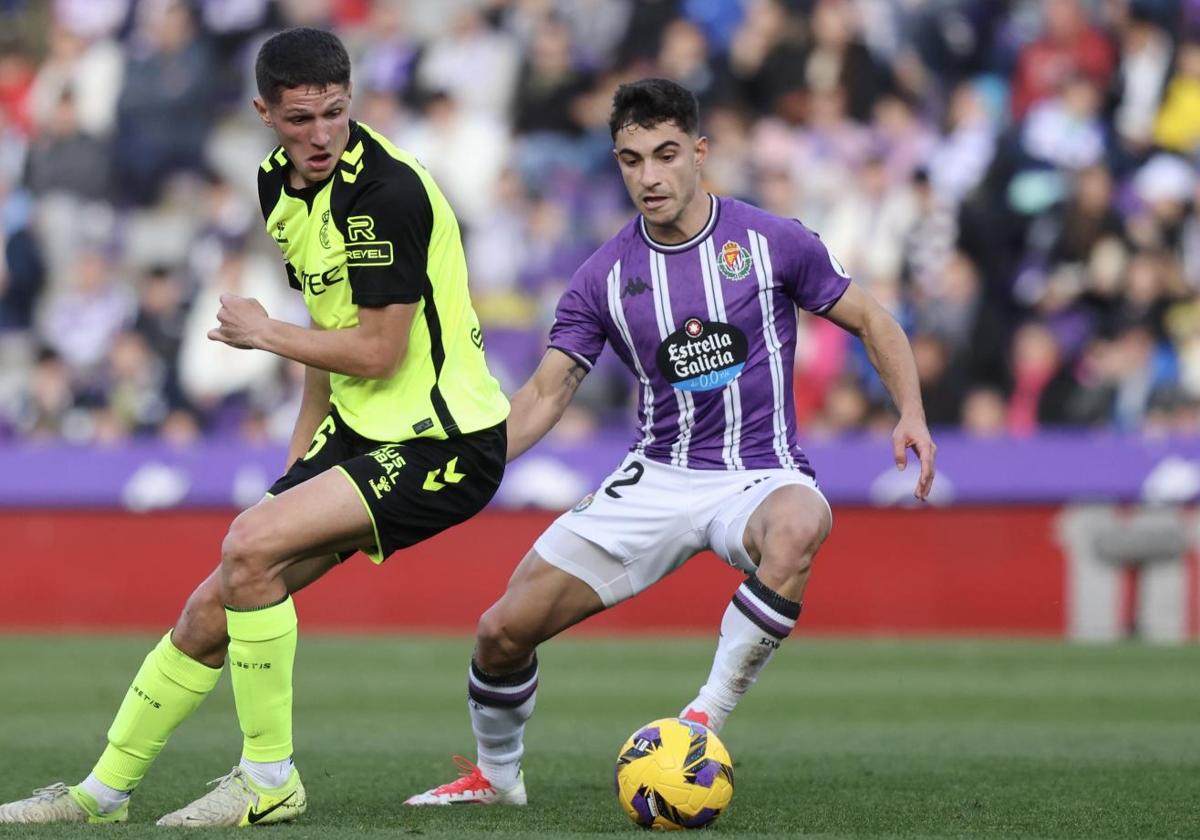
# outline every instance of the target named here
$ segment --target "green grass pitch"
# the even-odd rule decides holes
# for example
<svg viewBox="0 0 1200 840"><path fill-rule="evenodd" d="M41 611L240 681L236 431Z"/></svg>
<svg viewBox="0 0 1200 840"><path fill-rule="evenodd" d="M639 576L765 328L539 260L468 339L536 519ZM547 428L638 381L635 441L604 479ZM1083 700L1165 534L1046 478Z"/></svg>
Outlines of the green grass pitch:
<svg viewBox="0 0 1200 840"><path fill-rule="evenodd" d="M904 838L1134 838L1200 837L1200 649L1195 647L1083 646L1045 642L793 640L786 644L722 734L736 761L736 796L713 830L721 837ZM612 789L612 761L625 736L647 720L677 712L707 672L712 646L708 639L563 640L544 645L538 711L527 733L528 808L404 809L403 797L454 776L451 753L474 754L464 702L468 639L404 637L301 637L297 668L295 742L311 810L295 825L260 829L274 838L561 838L638 832L618 809ZM76 781L90 768L116 705L153 638L0 636L0 802L55 780ZM204 791L204 782L229 770L241 745L226 677L212 697L177 733L133 800L131 823L123 827L0 827L0 838L197 836L194 831L156 829L153 820Z"/></svg>

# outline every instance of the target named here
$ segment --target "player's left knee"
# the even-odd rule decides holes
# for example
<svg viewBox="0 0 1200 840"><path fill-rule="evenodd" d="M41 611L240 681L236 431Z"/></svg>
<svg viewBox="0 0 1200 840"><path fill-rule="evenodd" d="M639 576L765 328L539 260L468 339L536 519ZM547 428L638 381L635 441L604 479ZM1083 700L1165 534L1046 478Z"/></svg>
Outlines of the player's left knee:
<svg viewBox="0 0 1200 840"><path fill-rule="evenodd" d="M221 558L224 581L228 584L238 585L265 573L273 561L269 548L268 530L259 522L257 517L245 512L234 519L222 543L222 554Z"/></svg>
<svg viewBox="0 0 1200 840"><path fill-rule="evenodd" d="M772 568L790 575L799 575L808 573L811 568L814 557L827 535L827 529L822 521L814 518L782 520L772 524L767 530L763 554L763 564L769 564Z"/></svg>

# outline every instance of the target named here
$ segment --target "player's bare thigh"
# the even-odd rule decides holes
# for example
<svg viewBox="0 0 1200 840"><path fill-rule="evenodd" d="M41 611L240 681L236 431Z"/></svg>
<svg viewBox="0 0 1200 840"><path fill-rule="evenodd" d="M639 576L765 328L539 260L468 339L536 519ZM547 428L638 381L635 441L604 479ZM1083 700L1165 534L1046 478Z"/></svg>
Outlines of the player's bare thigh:
<svg viewBox="0 0 1200 840"><path fill-rule="evenodd" d="M480 668L493 673L504 673L521 668L527 663L537 645L605 608L599 596L587 583L547 562L531 549L513 573L503 596L480 617L477 634L476 660Z"/></svg>
<svg viewBox="0 0 1200 840"><path fill-rule="evenodd" d="M280 599L288 592L283 576L287 568L304 560L363 548L374 543L374 526L358 491L346 476L337 470L331 469L276 496L264 499L238 516L231 525L222 545L222 595L232 607L255 607Z"/></svg>
<svg viewBox="0 0 1200 840"><path fill-rule="evenodd" d="M800 484L787 484L771 492L750 516L742 540L747 552L758 567L757 577L767 586L792 600L801 600L814 556L831 531L832 519L828 505L818 491Z"/></svg>

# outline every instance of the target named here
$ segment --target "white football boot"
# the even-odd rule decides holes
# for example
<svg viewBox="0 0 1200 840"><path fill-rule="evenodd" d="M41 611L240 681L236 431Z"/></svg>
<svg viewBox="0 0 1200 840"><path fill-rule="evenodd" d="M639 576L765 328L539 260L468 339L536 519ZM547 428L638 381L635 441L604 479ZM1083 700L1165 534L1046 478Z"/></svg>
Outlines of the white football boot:
<svg viewBox="0 0 1200 840"><path fill-rule="evenodd" d="M109 814L101 815L93 798L79 788L72 788L61 782L34 790L32 797L0 805L0 824L117 823L128 820L128 801L124 802L117 810Z"/></svg>
<svg viewBox="0 0 1200 840"><path fill-rule="evenodd" d="M306 793L297 771L293 768L287 782L279 788L273 789L262 788L253 782L240 767L235 767L226 776L210 781L217 786L211 791L188 805L159 819L156 825L191 827L231 826L238 827L269 824L294 820L307 810Z"/></svg>
<svg viewBox="0 0 1200 840"><path fill-rule="evenodd" d="M409 798L403 804L411 806L433 806L462 804L507 805L523 806L528 803L522 770L518 775L516 785L504 790L497 789L483 774L479 767L465 758L457 755L452 758L460 771L460 778Z"/></svg>

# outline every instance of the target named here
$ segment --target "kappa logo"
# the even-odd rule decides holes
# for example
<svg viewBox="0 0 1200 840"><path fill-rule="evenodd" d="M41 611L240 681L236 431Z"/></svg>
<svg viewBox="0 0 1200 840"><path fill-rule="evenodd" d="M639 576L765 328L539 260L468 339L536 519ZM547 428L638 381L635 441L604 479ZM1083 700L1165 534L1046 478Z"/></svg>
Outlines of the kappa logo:
<svg viewBox="0 0 1200 840"><path fill-rule="evenodd" d="M722 247L718 261L718 269L723 276L732 281L736 281L746 278L753 266L753 258L749 251L738 243L731 240L726 242Z"/></svg>
<svg viewBox="0 0 1200 840"><path fill-rule="evenodd" d="M627 279L626 284L621 293L621 298L636 296L644 293L650 290L650 286L645 283L639 276Z"/></svg>
<svg viewBox="0 0 1200 840"><path fill-rule="evenodd" d="M278 221L275 226L275 233L272 235L275 241L282 246L289 244L289 240L285 235L286 224L282 221Z"/></svg>

